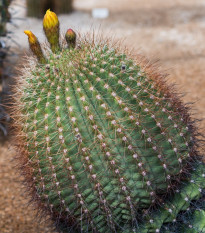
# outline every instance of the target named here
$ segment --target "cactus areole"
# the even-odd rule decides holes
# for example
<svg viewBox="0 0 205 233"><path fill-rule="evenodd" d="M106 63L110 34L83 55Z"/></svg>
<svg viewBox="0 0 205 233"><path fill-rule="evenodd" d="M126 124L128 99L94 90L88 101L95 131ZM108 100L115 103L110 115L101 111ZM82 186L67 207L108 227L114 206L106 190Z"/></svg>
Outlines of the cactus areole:
<svg viewBox="0 0 205 233"><path fill-rule="evenodd" d="M55 13L47 10L43 23L44 31L50 45L42 50L37 38L31 31L24 31L28 36L30 48L37 59L29 58L28 64L22 71L22 75L18 78L15 92L14 121L16 125L16 139L22 171L40 209L47 210L60 232L115 232L119 233L142 232L205 232L204 190L205 184L205 169L201 157L197 154L196 130L186 108L163 80L163 76L158 72L156 67L139 59L135 59L126 51L106 40L90 40L85 36L77 35L71 28L66 32L64 40L59 38L59 21Z"/></svg>

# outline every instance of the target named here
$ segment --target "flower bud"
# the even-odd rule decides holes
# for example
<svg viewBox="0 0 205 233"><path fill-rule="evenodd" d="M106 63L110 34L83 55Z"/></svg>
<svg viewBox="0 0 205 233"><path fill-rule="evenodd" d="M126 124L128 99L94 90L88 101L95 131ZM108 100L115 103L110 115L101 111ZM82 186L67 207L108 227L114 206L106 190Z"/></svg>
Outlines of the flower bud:
<svg viewBox="0 0 205 233"><path fill-rule="evenodd" d="M72 29L68 29L65 35L65 38L67 43L69 47L70 48L74 48L76 44L76 34Z"/></svg>
<svg viewBox="0 0 205 233"><path fill-rule="evenodd" d="M53 53L57 52L60 48L59 41L59 21L57 15L53 12L49 10L47 10L43 20L43 28L48 41L51 47L51 49Z"/></svg>
<svg viewBox="0 0 205 233"><path fill-rule="evenodd" d="M39 42L37 38L31 31L27 30L24 31L24 32L28 37L29 44L30 48L33 53L37 58L40 63L46 63L46 60L44 56Z"/></svg>

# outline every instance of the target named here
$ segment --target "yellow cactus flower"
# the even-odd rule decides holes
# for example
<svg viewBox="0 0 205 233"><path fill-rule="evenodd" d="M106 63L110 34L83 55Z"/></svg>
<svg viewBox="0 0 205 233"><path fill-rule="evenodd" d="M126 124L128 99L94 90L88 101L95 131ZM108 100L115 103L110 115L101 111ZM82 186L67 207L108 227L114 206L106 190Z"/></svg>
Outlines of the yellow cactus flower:
<svg viewBox="0 0 205 233"><path fill-rule="evenodd" d="M46 12L46 13L43 20L43 27L46 28L50 28L48 29L55 27L57 25L59 25L59 21L57 16L54 12L50 11L50 10L49 8Z"/></svg>
<svg viewBox="0 0 205 233"><path fill-rule="evenodd" d="M30 31L29 30L25 30L24 33L28 36L29 44L33 44L37 42L38 40L36 36Z"/></svg>
<svg viewBox="0 0 205 233"><path fill-rule="evenodd" d="M59 21L57 15L49 9L50 10L47 10L43 20L43 28L48 41L51 47L52 52L56 52L60 49L59 40Z"/></svg>
<svg viewBox="0 0 205 233"><path fill-rule="evenodd" d="M39 42L37 38L31 31L27 30L24 31L24 32L28 37L29 44L30 48L33 53L37 58L40 63L46 63L46 60L44 56Z"/></svg>

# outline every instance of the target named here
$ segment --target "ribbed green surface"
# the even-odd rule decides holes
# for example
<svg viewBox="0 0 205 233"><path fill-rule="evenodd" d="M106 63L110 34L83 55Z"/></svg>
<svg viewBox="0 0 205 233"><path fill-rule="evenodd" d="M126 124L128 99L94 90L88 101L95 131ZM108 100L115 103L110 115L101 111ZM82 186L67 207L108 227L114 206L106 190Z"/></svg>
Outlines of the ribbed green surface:
<svg viewBox="0 0 205 233"><path fill-rule="evenodd" d="M204 209L203 204L201 207L197 204L192 202L201 198L203 191L205 187L205 169L204 164L197 164L193 166L193 171L190 177L186 182L182 183L181 188L177 190L173 196L167 200L163 204L158 210L149 215L143 223L138 230L140 233L157 232L201 232L205 232L205 220ZM175 227L174 231L170 231L169 227L166 227L166 223L170 223L173 222L173 226ZM160 230L164 223L165 224L164 231L160 231ZM203 202L204 196L201 202ZM185 213L188 212L188 214Z"/></svg>
<svg viewBox="0 0 205 233"><path fill-rule="evenodd" d="M148 208L159 199L161 194L166 194L173 185L174 179L179 178L187 162L192 147L190 138L191 134L185 118L173 105L173 99L161 91L158 85L151 79L136 65L124 55L118 55L114 50L99 46L81 45L79 49L69 50L64 50L58 55L50 55L49 65L36 67L32 75L25 78L26 83L22 99L22 111L26 116L26 123L23 130L27 135L27 143L29 154L29 164L33 169L34 180L37 192L42 201L66 222L73 220L84 232L123 232L137 227L142 210ZM160 215L161 222L156 226L161 226L167 219ZM73 232L78 232L75 224ZM183 209L179 204L178 211Z"/></svg>

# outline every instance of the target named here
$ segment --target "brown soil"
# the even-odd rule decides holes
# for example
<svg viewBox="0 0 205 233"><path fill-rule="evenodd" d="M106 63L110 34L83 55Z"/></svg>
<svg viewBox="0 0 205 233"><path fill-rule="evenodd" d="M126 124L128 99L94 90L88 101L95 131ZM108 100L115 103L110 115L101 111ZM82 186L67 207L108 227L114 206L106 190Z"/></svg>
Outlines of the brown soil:
<svg viewBox="0 0 205 233"><path fill-rule="evenodd" d="M185 93L184 102L194 102L193 109L196 117L201 119L205 117L205 45L204 41L205 35L205 5L203 0L128 0L103 0L99 1L95 0L76 0L75 3L76 12L68 16L64 15L60 16L63 30L66 30L67 25L79 30L85 31L89 30L91 26L99 28L99 24L104 32L113 35L119 39L125 39L124 43L129 47L139 51L154 61L159 58L160 60L159 64L170 74L170 81L177 83L177 88L180 92ZM26 195L22 188L21 179L12 161L15 155L15 151L10 148L9 142L0 144L0 232L5 233L37 233L54 232L49 225L49 220L40 224L36 217L36 213L32 206L27 205L29 199ZM21 44L21 50L27 47L27 42L22 32L25 28L32 27L42 40L40 21L33 19L27 19L23 22L18 22L19 27L14 29L14 35ZM110 15L108 19L102 20L92 20L90 12L93 7L107 7L110 11ZM16 0L14 6L15 9L22 9L23 4L21 0ZM198 125L203 134L205 127L205 121Z"/></svg>

